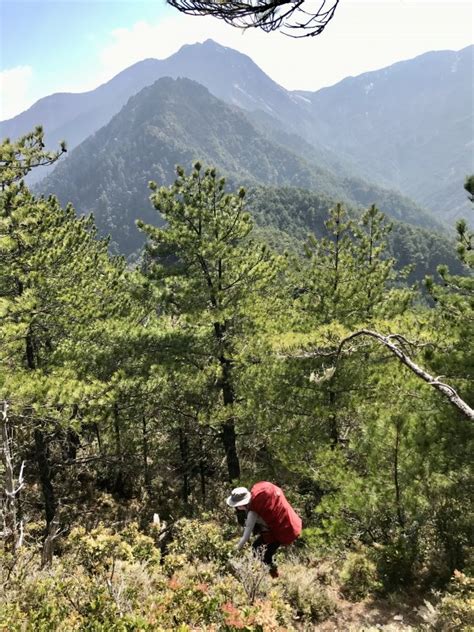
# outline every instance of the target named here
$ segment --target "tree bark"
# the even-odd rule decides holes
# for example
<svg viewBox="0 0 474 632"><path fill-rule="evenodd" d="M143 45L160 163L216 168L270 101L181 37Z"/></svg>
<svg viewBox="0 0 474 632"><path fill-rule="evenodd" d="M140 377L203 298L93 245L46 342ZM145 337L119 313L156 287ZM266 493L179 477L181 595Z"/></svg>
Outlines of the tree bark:
<svg viewBox="0 0 474 632"><path fill-rule="evenodd" d="M240 478L240 463L237 451L236 443L235 422L234 416L229 416L222 426L221 437L225 452L229 481L231 482ZM222 352L219 359L222 372L221 385L224 406L232 406L235 401L235 395L232 383L231 374L231 361ZM216 338L221 346L223 346L223 341L226 328L219 323L215 323L214 327Z"/></svg>
<svg viewBox="0 0 474 632"><path fill-rule="evenodd" d="M40 478L44 502L46 522L47 523L46 532L49 533L49 529L56 513L56 499L52 482L48 451L48 443L43 432L37 428L34 433L36 457Z"/></svg>
<svg viewBox="0 0 474 632"><path fill-rule="evenodd" d="M5 485L5 499L3 511L5 549L12 552L18 551L22 544L23 526L22 521L18 522L18 501L19 493L23 486L23 463L17 481L15 480L12 447L12 440L10 435L8 426L9 422L8 417L8 403L3 400L0 412L1 417L2 449L2 461L4 469Z"/></svg>

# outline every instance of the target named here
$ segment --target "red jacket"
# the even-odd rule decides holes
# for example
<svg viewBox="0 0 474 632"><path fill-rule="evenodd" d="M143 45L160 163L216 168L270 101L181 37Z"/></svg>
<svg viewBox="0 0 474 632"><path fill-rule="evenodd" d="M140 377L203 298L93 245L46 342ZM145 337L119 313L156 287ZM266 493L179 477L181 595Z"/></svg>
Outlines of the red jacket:
<svg viewBox="0 0 474 632"><path fill-rule="evenodd" d="M251 490L250 510L255 512L264 520L267 525L269 530L262 533L262 537L266 543L275 542L286 545L290 544L300 536L302 529L302 521L286 499L282 490L274 484L263 481L254 485Z"/></svg>

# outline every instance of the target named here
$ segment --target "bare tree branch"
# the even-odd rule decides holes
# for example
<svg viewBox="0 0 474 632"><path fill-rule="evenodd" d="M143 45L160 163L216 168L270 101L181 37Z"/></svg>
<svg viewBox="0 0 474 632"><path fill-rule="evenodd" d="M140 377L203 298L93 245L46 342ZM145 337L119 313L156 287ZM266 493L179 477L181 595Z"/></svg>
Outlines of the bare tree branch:
<svg viewBox="0 0 474 632"><path fill-rule="evenodd" d="M282 33L291 37L313 37L321 34L333 17L340 0L322 0L318 3L313 0L167 0L169 4L184 14L200 16L209 15L218 18L233 26L244 29L254 27L269 32L281 29Z"/></svg>
<svg viewBox="0 0 474 632"><path fill-rule="evenodd" d="M361 337L369 337L375 339L386 347L398 358L400 362L406 366L421 379L444 395L450 402L455 407L465 416L474 421L474 410L461 398L453 387L440 381L440 376L434 377L413 361L408 352L407 347L414 345L405 339L402 335L398 334L385 335L368 329L361 329L342 339L339 344L337 349L333 351L328 351L318 350L295 355L279 356L282 357L303 358L320 357L334 357L337 362L343 351L345 346L350 342Z"/></svg>
<svg viewBox="0 0 474 632"><path fill-rule="evenodd" d="M438 377L434 377L413 361L406 352L391 341L395 339L400 341L401 337L394 335L388 336L369 330L364 329L355 332L341 341L338 350L338 355L346 343L358 337L365 336L371 337L379 341L386 347L406 366L419 377L441 393L464 415L474 421L474 411L458 394L454 388L440 381Z"/></svg>

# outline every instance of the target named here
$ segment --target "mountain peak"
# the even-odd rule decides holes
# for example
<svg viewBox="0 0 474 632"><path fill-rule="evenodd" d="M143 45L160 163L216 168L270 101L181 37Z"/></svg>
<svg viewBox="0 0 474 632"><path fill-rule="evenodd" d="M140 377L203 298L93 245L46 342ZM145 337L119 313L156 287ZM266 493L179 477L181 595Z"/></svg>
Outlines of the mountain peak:
<svg viewBox="0 0 474 632"><path fill-rule="evenodd" d="M211 38L209 38L202 42L203 47L204 46L220 49L225 49L228 47L225 47L220 44Z"/></svg>
<svg viewBox="0 0 474 632"><path fill-rule="evenodd" d="M235 49L223 45L210 38L209 38L201 42L198 41L191 44L186 44L180 47L177 52L171 55L163 61L173 60L175 58L181 58L183 55L186 56L198 54L204 54L207 56L218 56L222 59L221 55L231 56L245 60L254 66L255 64L252 59L245 54Z"/></svg>

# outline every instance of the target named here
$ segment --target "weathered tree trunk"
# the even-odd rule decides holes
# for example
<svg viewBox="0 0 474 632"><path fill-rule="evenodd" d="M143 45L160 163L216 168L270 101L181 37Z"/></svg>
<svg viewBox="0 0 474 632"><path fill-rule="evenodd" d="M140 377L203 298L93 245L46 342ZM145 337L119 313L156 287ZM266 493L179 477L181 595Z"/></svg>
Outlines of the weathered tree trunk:
<svg viewBox="0 0 474 632"><path fill-rule="evenodd" d="M60 533L59 522L56 516L50 524L49 523L48 529L43 545L41 559L41 569L52 564L53 557L54 551L54 542Z"/></svg>
<svg viewBox="0 0 474 632"><path fill-rule="evenodd" d="M51 524L56 514L56 501L54 489L52 483L51 470L49 461L48 446L48 442L43 432L37 428L34 432L35 450L41 485L43 495L46 521L46 532L48 533Z"/></svg>
<svg viewBox="0 0 474 632"><path fill-rule="evenodd" d="M149 497L151 494L151 479L149 467L148 462L149 455L148 438L148 434L147 421L144 413L142 416L142 443L143 457L144 479L144 486L146 491Z"/></svg>
<svg viewBox="0 0 474 632"><path fill-rule="evenodd" d="M2 446L2 461L4 470L5 484L5 500L3 506L4 537L5 549L12 552L16 551L22 546L23 532L23 522L18 520L18 503L19 493L23 485L23 463L22 463L17 481L15 480L11 438L9 431L8 403L4 400L1 404L0 415Z"/></svg>

